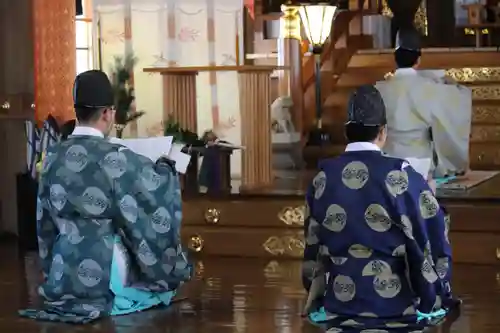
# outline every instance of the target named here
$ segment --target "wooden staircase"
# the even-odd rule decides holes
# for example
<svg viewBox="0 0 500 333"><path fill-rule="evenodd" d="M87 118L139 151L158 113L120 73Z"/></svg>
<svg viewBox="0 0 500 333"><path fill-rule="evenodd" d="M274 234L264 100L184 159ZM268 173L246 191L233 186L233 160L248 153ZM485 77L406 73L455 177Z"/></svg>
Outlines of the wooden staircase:
<svg viewBox="0 0 500 333"><path fill-rule="evenodd" d="M302 257L304 248L303 226L304 222L304 196L302 190L309 181L305 180L288 191L234 195L221 197L199 196L184 198L182 235L183 241L193 254L204 256L224 256L257 257L267 260ZM362 10L340 13L335 21L331 41L327 44L321 57L322 65L321 89L323 97L324 122L329 124L334 142L330 147L316 149L316 155L334 155L344 150L345 144L343 135L347 101L352 90L361 85L375 83L394 69L393 50L372 50L371 36L361 34L360 20L370 9ZM500 84L500 55L498 48L480 49L465 48L461 49L423 49L422 67L429 69L447 69L447 74L462 84L470 86L473 90L474 104L471 140L471 168L476 169L500 169ZM480 200L472 201L465 197L457 200L442 199L452 216L451 231L455 263L474 263L500 265L500 225L497 220L500 210L497 201ZM304 93L305 111L302 118L304 130L313 125L315 111L314 88L314 61L312 57L304 59L302 71L303 77L301 89Z"/></svg>
<svg viewBox="0 0 500 333"><path fill-rule="evenodd" d="M322 157L335 155L343 151L345 145L344 128L347 102L350 94L355 88L365 84L372 84L379 80L383 80L385 75L394 70L393 50L372 50L372 36L362 34L362 16L373 14L376 8L370 8L370 2L361 9L356 9L339 13L334 23L330 40L325 46L321 59L322 64L321 75L321 89L323 112L323 125L331 132L332 146L323 149L311 148L305 151L306 161L312 152L312 160ZM448 75L460 83L471 87L473 91L473 115L470 152L472 169L493 170L500 168L500 150L496 148L500 141L500 51L498 47L488 48L439 48L423 49L421 69L446 69ZM304 114L302 119L304 132L313 126L315 121L315 99L314 60L312 56L304 59L303 68ZM316 165L315 160L309 165Z"/></svg>
<svg viewBox="0 0 500 333"><path fill-rule="evenodd" d="M422 69L446 69L448 75L461 84L469 86L473 92L473 117L471 135L470 156L472 169L491 170L500 169L500 153L497 148L500 143L500 53L497 48L489 49L462 49L458 50L450 49L424 49L422 59ZM383 79L386 74L394 70L392 50L373 51L359 51L352 56L346 69L337 80L335 85L326 98L324 104L324 120L330 130L334 144L323 152L327 155L334 155L342 151L345 144L343 125L346 119L346 107L350 93L357 87L364 84L370 84Z"/></svg>
<svg viewBox="0 0 500 333"><path fill-rule="evenodd" d="M368 49L372 49L373 45L373 41L371 36L362 34L362 24L363 16L367 14L373 14L375 9L368 8L363 8L340 12L334 22L331 36L324 46L324 50L321 56L321 81L322 103L325 103L330 94L334 91L340 78L347 68L351 59L359 50ZM302 71L303 81L304 105L305 109L304 116L302 120L306 130L314 124L315 118L315 91L316 87L315 78L315 70L314 57L311 56L304 59Z"/></svg>

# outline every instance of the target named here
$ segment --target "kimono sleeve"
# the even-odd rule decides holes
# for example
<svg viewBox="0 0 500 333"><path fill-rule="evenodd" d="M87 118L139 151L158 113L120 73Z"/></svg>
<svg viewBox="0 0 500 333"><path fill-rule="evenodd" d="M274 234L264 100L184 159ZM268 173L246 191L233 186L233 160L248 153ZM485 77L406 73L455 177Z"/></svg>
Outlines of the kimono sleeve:
<svg viewBox="0 0 500 333"><path fill-rule="evenodd" d="M37 199L37 229L38 245L41 270L45 281L49 275L49 274L53 259L52 250L58 235L58 231L53 221L49 216L49 212L46 208L44 196L45 194L42 186Z"/></svg>
<svg viewBox="0 0 500 333"><path fill-rule="evenodd" d="M312 185L306 194L306 203L304 225L304 230L305 244L302 271L302 277L303 285L308 294L304 308L305 314L315 311L321 307L323 303L323 299L326 288L326 275L323 250L325 249L320 242L320 225L312 214L314 202L314 195L315 189Z"/></svg>
<svg viewBox="0 0 500 333"><path fill-rule="evenodd" d="M308 191L307 190L304 219L304 235L305 243L302 268L302 279L304 288L309 292L312 282L317 274L319 262L318 258L319 250L319 240L318 235L319 223L311 216L311 212L314 202L314 187L311 185Z"/></svg>
<svg viewBox="0 0 500 333"><path fill-rule="evenodd" d="M422 176L408 166L405 170L408 177L408 189L401 195L397 197L403 230L407 238L406 255L411 285L420 300L419 310L424 313L429 313L436 309L441 307L441 300L452 297L449 282L451 274L451 247L447 239L446 215L439 205L433 193Z"/></svg>
<svg viewBox="0 0 500 333"><path fill-rule="evenodd" d="M182 215L180 183L176 171L167 165L156 165L148 159L136 154L125 148L121 148L118 152L127 162L127 168L123 174L115 176L113 180L113 191L117 220L117 224L124 239L124 244L128 249L132 259L132 266L135 266L141 283L146 283L149 289L160 291L174 290L183 282L190 279L192 272L192 267L189 263L180 243L180 231Z"/></svg>
<svg viewBox="0 0 500 333"><path fill-rule="evenodd" d="M45 177L39 177L39 182L37 198L36 216L37 224L36 222L39 254L41 270L44 280L49 276L53 258L53 248L58 236L59 231L52 218L50 215L49 205L48 201L50 196L50 190L47 181ZM47 171L48 167L53 161L55 157L54 153L49 153L42 161L42 165L40 169L39 175Z"/></svg>
<svg viewBox="0 0 500 333"><path fill-rule="evenodd" d="M432 135L436 153L438 158L437 170L440 176L448 175L466 171L469 166L469 141L471 127L472 111L472 93L470 89L462 86L445 84L434 84L434 91L437 96L432 106Z"/></svg>

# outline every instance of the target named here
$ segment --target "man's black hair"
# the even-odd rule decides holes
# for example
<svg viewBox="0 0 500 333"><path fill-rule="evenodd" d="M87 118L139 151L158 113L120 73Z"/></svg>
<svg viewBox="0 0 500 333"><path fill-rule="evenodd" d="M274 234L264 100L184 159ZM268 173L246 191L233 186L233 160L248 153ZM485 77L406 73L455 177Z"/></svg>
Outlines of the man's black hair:
<svg viewBox="0 0 500 333"><path fill-rule="evenodd" d="M416 65L421 55L420 51L409 50L401 48L398 48L394 53L395 62L396 62L398 68L411 68Z"/></svg>
<svg viewBox="0 0 500 333"><path fill-rule="evenodd" d="M101 108L85 107L75 107L76 119L77 117L78 122L83 123L89 123L97 121L101 116L103 112L106 109L99 107Z"/></svg>
<svg viewBox="0 0 500 333"><path fill-rule="evenodd" d="M345 126L345 135L349 143L360 142L372 142L376 140L383 126L366 126L361 124L353 123L347 123Z"/></svg>

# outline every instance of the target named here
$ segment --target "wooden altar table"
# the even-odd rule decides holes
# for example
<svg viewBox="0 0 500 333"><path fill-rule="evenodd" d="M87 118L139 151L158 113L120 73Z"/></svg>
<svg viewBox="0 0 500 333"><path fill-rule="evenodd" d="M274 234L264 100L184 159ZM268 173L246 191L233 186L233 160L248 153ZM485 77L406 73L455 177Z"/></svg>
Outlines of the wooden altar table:
<svg viewBox="0 0 500 333"><path fill-rule="evenodd" d="M272 102L270 94L271 73L275 70L284 70L288 67L266 66L201 66L197 67L172 67L162 68L158 67L144 68L143 72L157 73L163 76L163 97L164 105L163 120L166 121L170 115L184 128L197 133L196 78L199 72L238 72L240 112L241 118L241 144L247 148L242 153L242 172L241 187L248 189L256 188L272 184L273 177L272 173L271 128L270 106Z"/></svg>

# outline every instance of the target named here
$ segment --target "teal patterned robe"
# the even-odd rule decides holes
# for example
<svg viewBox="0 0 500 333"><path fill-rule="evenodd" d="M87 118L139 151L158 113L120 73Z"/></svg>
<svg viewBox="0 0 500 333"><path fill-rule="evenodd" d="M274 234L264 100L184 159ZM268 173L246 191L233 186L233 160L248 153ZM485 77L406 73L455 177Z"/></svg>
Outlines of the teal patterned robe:
<svg viewBox="0 0 500 333"><path fill-rule="evenodd" d="M49 149L46 156L41 174L38 199L37 219L39 251L44 280L38 291L44 302L42 310L25 310L20 312L22 316L43 320L83 323L111 314L116 296L110 289L110 280L114 249L121 248L126 262L126 272L122 281L125 286L160 295L174 291L185 281L190 279L193 272L180 243L181 207L181 194L177 173L167 165L158 165L120 145L109 143L106 139L92 136L75 136ZM117 237L121 242L120 247L115 246Z"/></svg>

